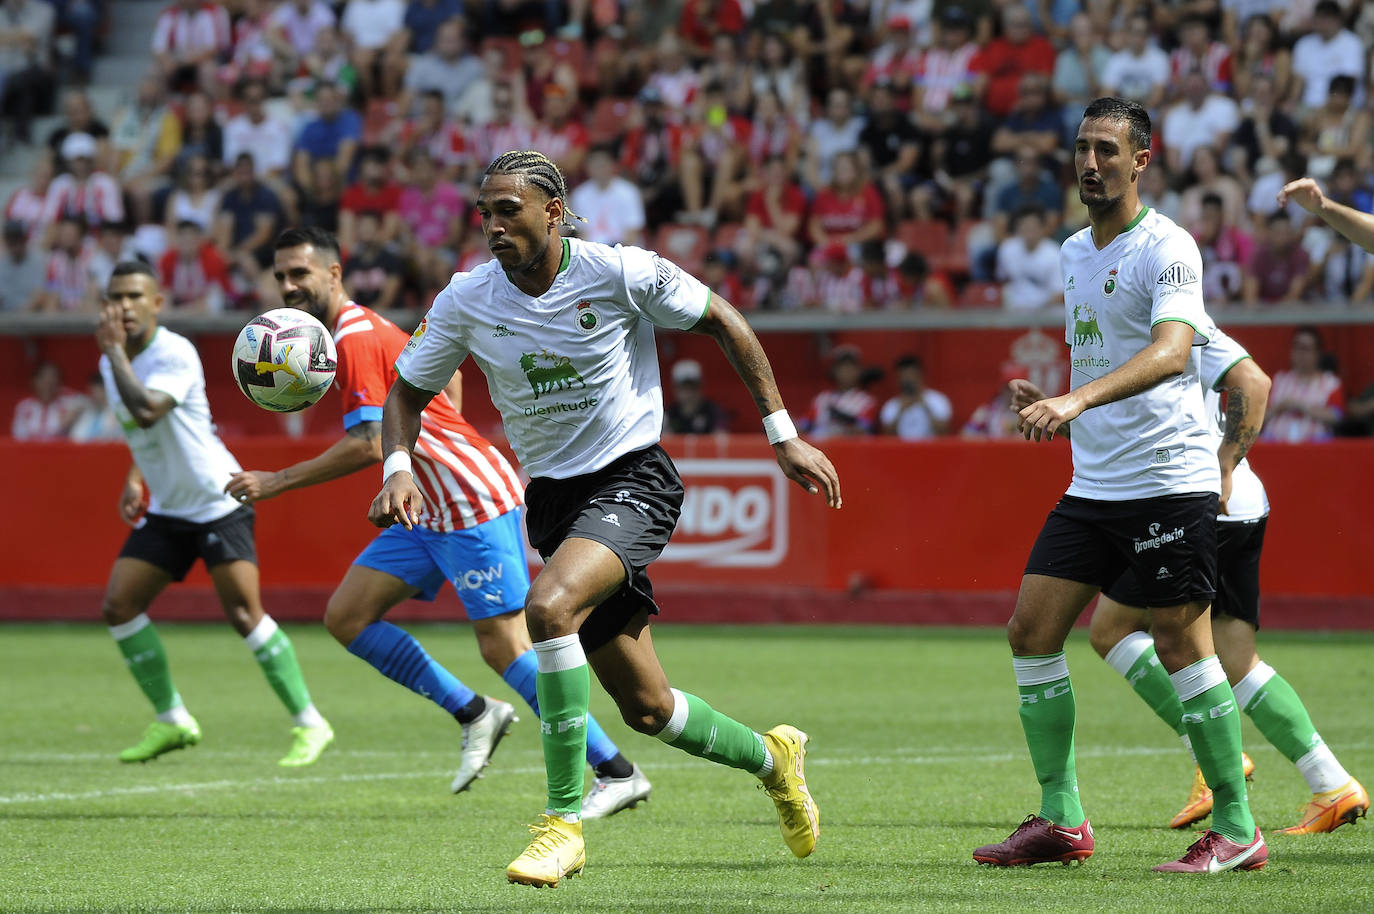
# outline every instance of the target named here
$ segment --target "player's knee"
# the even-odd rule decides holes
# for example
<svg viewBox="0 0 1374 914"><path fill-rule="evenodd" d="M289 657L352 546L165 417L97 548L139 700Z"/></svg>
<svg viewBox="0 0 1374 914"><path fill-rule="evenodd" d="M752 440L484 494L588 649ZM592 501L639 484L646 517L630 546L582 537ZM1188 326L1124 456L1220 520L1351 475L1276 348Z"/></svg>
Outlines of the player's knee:
<svg viewBox="0 0 1374 914"><path fill-rule="evenodd" d="M503 673L515 659L525 652L526 648L522 639L512 632L499 631L478 633L478 647L483 660L490 668L499 674Z"/></svg>
<svg viewBox="0 0 1374 914"><path fill-rule="evenodd" d="M119 597L107 594L102 601L100 612L103 622L108 626L120 625L131 621L145 609Z"/></svg>
<svg viewBox="0 0 1374 914"><path fill-rule="evenodd" d="M658 734L667 724L673 712L673 699L670 691L664 690L662 694L640 690L636 690L618 698L619 709L627 726L640 733L648 735Z"/></svg>
<svg viewBox="0 0 1374 914"><path fill-rule="evenodd" d="M573 621L576 609L563 590L553 586L531 587L526 599L524 609L529 635L536 643L571 634L574 630Z"/></svg>
<svg viewBox="0 0 1374 914"><path fill-rule="evenodd" d="M1095 618L1089 629L1089 641L1095 652L1104 659L1111 650L1121 639L1116 631L1105 625L1098 625Z"/></svg>
<svg viewBox="0 0 1374 914"><path fill-rule="evenodd" d="M352 604L336 594L327 602L324 621L327 631L342 645L346 647L356 639L368 623L355 609Z"/></svg>
<svg viewBox="0 0 1374 914"><path fill-rule="evenodd" d="M1033 646L1033 641L1035 634L1034 627L1029 624L1024 616L1019 613L1014 613L1006 625L1007 640L1014 654L1023 654L1034 653Z"/></svg>

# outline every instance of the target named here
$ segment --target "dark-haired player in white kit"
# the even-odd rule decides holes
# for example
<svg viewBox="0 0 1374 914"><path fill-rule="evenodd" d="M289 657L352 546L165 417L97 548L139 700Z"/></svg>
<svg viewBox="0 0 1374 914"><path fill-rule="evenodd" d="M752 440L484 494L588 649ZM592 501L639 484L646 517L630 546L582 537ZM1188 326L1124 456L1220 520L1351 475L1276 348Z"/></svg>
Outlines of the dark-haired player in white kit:
<svg viewBox="0 0 1374 914"><path fill-rule="evenodd" d="M401 381L391 388L383 413L384 484L369 513L374 523L411 525L422 496L409 469L423 408L470 354L484 373L513 448L532 479L526 491L528 539L548 561L526 597L526 619L538 658L537 686L548 786L547 810L533 827L534 840L506 869L511 882L548 886L581 871L586 857L579 814L590 664L631 727L692 754L756 774L777 808L784 840L800 858L813 851L820 823L803 775L806 734L786 724L761 734L722 714L697 697L672 689L653 649L647 620L657 609L646 569L666 545L680 514L684 486L659 442L663 409L653 328L655 324L714 336L754 397L783 474L840 507L839 479L825 455L796 437L759 341L736 309L677 266L649 251L562 238L567 190L559 169L540 152L514 151L499 156L486 170L476 204L494 261L453 277L395 364Z"/></svg>
<svg viewBox="0 0 1374 914"><path fill-rule="evenodd" d="M1216 588L1216 518L1221 479L1199 379L1200 361L1194 346L1205 344L1215 331L1201 300L1201 256L1190 234L1140 202L1137 182L1150 163L1150 119L1140 104L1106 97L1088 105L1073 144L1080 197L1088 209L1091 225L1066 241L1062 250L1067 342L1071 352L1071 392L1025 406L1018 416L1026 437L1046 441L1072 423L1073 481L1048 518L1031 552L1008 631L1020 700L1020 716L1042 795L1040 813L1031 815L1005 840L973 851L977 862L1005 866L1086 859L1095 843L1079 798L1074 757L1075 702L1063 649L1069 630L1090 601L1128 569L1135 571L1149 608L1159 658L1179 695L1194 750L1215 796L1213 826L1178 860L1155 868L1167 872L1204 873L1263 867L1268 853L1250 814L1242 771L1240 725L1233 694L1213 649L1208 610Z"/></svg>

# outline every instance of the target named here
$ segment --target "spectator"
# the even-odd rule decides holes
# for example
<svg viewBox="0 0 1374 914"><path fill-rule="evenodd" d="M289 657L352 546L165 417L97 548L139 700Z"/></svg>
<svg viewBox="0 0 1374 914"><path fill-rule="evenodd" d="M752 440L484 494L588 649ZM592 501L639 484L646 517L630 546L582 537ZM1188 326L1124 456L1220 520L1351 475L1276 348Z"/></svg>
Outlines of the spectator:
<svg viewBox="0 0 1374 914"><path fill-rule="evenodd" d="M462 18L451 18L438 27L431 51L414 56L406 69L404 79L404 92L398 101L401 112L410 112L414 106L413 97L433 90L442 93L445 109L453 110L473 83L483 77L484 67L480 59L470 52Z"/></svg>
<svg viewBox="0 0 1374 914"><path fill-rule="evenodd" d="M1013 363L1004 363L1001 370L1000 381L996 394L993 399L976 407L961 431L961 437L968 439L990 439L995 440L1018 439L1022 436L1017 429L1017 414L1012 408L1012 391L1010 385L1012 381L1025 375L1024 367Z"/></svg>
<svg viewBox="0 0 1374 914"><path fill-rule="evenodd" d="M883 404L880 413L882 434L891 435L907 441L924 440L945 435L948 431L952 413L951 403L944 393L926 387L923 364L917 356L907 354L897 359L895 366L899 393Z"/></svg>
<svg viewBox="0 0 1374 914"><path fill-rule="evenodd" d="M4 252L0 257L0 312L33 311L39 306L45 283L45 272L43 259L30 248L25 223L14 221L6 221L3 228Z"/></svg>
<svg viewBox="0 0 1374 914"><path fill-rule="evenodd" d="M186 220L176 226L171 248L165 252L159 264L161 283L170 305L182 312L215 313L222 311L231 292L231 285L227 264L212 242L206 239L203 229L197 222Z"/></svg>
<svg viewBox="0 0 1374 914"><path fill-rule="evenodd" d="M572 189L568 203L572 210L588 221L578 226L579 233L587 240L609 244L644 245L645 214L643 200L637 187L616 173L616 165L611 148L605 144L592 148L587 160L588 180Z"/></svg>
<svg viewBox="0 0 1374 914"><path fill-rule="evenodd" d="M242 155L250 154L257 173L275 179L285 174L291 163L292 135L291 126L268 112L266 105L269 90L262 80L253 79L240 83L239 92L243 105L241 112L228 122L223 131L223 163L227 166L236 164Z"/></svg>
<svg viewBox="0 0 1374 914"><path fill-rule="evenodd" d="M120 262L139 259L139 255L124 225L116 223L106 223L99 228L89 262L89 272L93 293L93 297L96 302L101 298L116 265Z"/></svg>
<svg viewBox="0 0 1374 914"><path fill-rule="evenodd" d="M295 72L299 60L312 52L317 46L320 33L334 28L336 19L330 5L320 0L287 0L277 7L271 17L272 29L270 39L289 72Z"/></svg>
<svg viewBox="0 0 1374 914"><path fill-rule="evenodd" d="M583 174L583 168L590 145L587 129L579 118L574 118L577 99L573 91L556 82L551 82L544 88L544 115L533 131L532 146L553 160L565 177L575 179Z"/></svg>
<svg viewBox="0 0 1374 914"><path fill-rule="evenodd" d="M981 81L983 106L993 117L1005 117L1011 113L1017 102L1022 77L1029 73L1039 73L1047 79L1053 72L1056 54L1054 48L1044 36L1035 33L1030 12L1023 4L1012 3L1002 7L1002 36L987 43L975 56L969 65Z"/></svg>
<svg viewBox="0 0 1374 914"><path fill-rule="evenodd" d="M475 145L479 163L487 163L506 150L529 148L532 144L534 119L525 100L523 88L504 80L491 85L492 112L489 120L474 131Z"/></svg>
<svg viewBox="0 0 1374 914"><path fill-rule="evenodd" d="M700 77L690 64L681 42L672 32L665 32L659 39L655 48L655 68L648 78L647 87L656 90L673 117L680 117L694 97L700 86Z"/></svg>
<svg viewBox="0 0 1374 914"><path fill-rule="evenodd" d="M865 308L885 310L906 307L908 303L903 299L902 290L896 272L888 263L885 245L880 241L875 240L860 244L860 268L863 275L862 294Z"/></svg>
<svg viewBox="0 0 1374 914"><path fill-rule="evenodd" d="M1295 329L1290 350L1290 368L1275 374L1261 437L1266 440L1293 443L1322 441L1330 438L1343 413L1344 397L1339 376L1322 368L1323 345L1320 333L1316 327L1302 326Z"/></svg>
<svg viewBox="0 0 1374 914"><path fill-rule="evenodd" d="M381 222L378 239L382 245L391 245L400 236L400 206L401 188L390 176L390 155L388 149L378 146L364 150L361 155L359 180L347 188L340 201L339 226L338 236L341 247L349 252L359 241L356 229L356 220L359 213L370 210L377 213Z"/></svg>
<svg viewBox="0 0 1374 914"><path fill-rule="evenodd" d="M346 42L339 29L331 26L320 30L309 53L302 58L299 66L302 76L288 85L288 90L308 86L329 83L338 87L347 101L358 90L359 78L348 52ZM297 107L307 107L303 103L296 101Z"/></svg>
<svg viewBox="0 0 1374 914"><path fill-rule="evenodd" d="M51 155L39 155L34 161L28 182L13 191L4 208L4 220L6 224L15 223L21 225L30 241L36 239L42 230L47 193L53 179L54 168Z"/></svg>
<svg viewBox="0 0 1374 914"><path fill-rule="evenodd" d="M35 367L31 376L32 395L21 399L16 405L11 427L11 437L23 441L45 441L60 440L66 437L82 406L81 395L63 388L60 371L54 362L43 361Z"/></svg>
<svg viewBox="0 0 1374 914"><path fill-rule="evenodd" d="M1249 236L1235 225L1227 221L1223 199L1213 192L1202 196L1200 221L1193 232L1202 256L1202 287L1204 300L1210 305L1240 301L1245 270L1251 259L1253 244Z"/></svg>
<svg viewBox="0 0 1374 914"><path fill-rule="evenodd" d="M973 41L972 21L968 13L959 5L948 5L940 16L938 42L923 54L912 105L915 121L920 128L928 133L939 133L947 126L954 90L961 88L971 90L977 80L971 66L979 46Z"/></svg>
<svg viewBox="0 0 1374 914"><path fill-rule="evenodd" d="M1181 100L1171 107L1164 118L1162 136L1169 169L1176 174L1181 174L1191 167L1193 154L1199 147L1209 146L1215 149L1225 149L1240 120L1240 109L1232 99L1209 88L1208 80L1202 71L1195 68L1182 75Z"/></svg>
<svg viewBox="0 0 1374 914"><path fill-rule="evenodd" d="M745 15L739 0L684 0L676 31L686 43L689 51L694 57L703 59L709 56L714 39L720 35L737 36L743 33L747 24Z"/></svg>
<svg viewBox="0 0 1374 914"><path fill-rule="evenodd" d="M1089 15L1080 11L1070 21L1069 42L1057 55L1051 82L1054 101L1061 107L1065 131L1076 130L1083 110L1090 101L1104 94L1101 80L1113 52L1102 40Z"/></svg>
<svg viewBox="0 0 1374 914"><path fill-rule="evenodd" d="M1365 49L1359 38L1344 26L1344 15L1340 5L1334 0L1320 0L1315 7L1312 22L1312 31L1299 38L1293 48L1292 70L1294 75L1293 98L1304 110L1315 111L1325 104L1333 77L1343 75L1354 79L1356 101L1362 101L1363 94L1360 90L1365 71Z"/></svg>
<svg viewBox="0 0 1374 914"><path fill-rule="evenodd" d="M1029 150L1040 156L1044 165L1048 167L1057 166L1063 145L1063 115L1052 103L1048 78L1036 71L1022 76L1014 108L993 134L992 148L995 155L1011 158L1023 150Z"/></svg>
<svg viewBox="0 0 1374 914"><path fill-rule="evenodd" d="M1198 226L1201 216L1201 202L1204 195L1211 193L1222 198L1226 223L1234 225L1246 225L1244 190L1239 181L1222 169L1217 150L1209 146L1202 146L1194 150L1186 188L1180 196L1179 208L1174 218L1182 225L1191 230Z"/></svg>
<svg viewBox="0 0 1374 914"><path fill-rule="evenodd" d="M404 28L406 0L347 0L340 24L352 50L351 60L358 77L360 90L367 99L377 95L390 98L399 91L401 77L406 68L407 35Z"/></svg>
<svg viewBox="0 0 1374 914"><path fill-rule="evenodd" d="M959 87L953 94L953 120L931 145L932 180L916 187L912 195L912 210L917 219L929 219L940 213L952 211L957 219L972 218L974 204L981 190L992 156L991 142L994 129L975 101L973 90L968 87Z"/></svg>
<svg viewBox="0 0 1374 914"><path fill-rule="evenodd" d="M458 187L448 181L440 181L440 172L433 158L422 148L416 148L410 155L407 181L401 192L399 203L400 220L405 249L423 291L443 288L452 274L457 252L462 245L464 222L469 204ZM582 211L573 206L580 216Z"/></svg>
<svg viewBox="0 0 1374 914"><path fill-rule="evenodd" d="M337 85L325 81L316 87L316 116L305 123L300 132L293 155L293 167L298 183L308 183L311 162L321 158L334 159L337 173L343 177L351 176L354 156L362 135L362 120L357 111L346 107L343 93Z"/></svg>
<svg viewBox="0 0 1374 914"><path fill-rule="evenodd" d="M860 136L864 127L864 120L853 113L851 95L845 88L832 88L828 94L825 109L825 116L814 121L810 128L807 149L807 180L814 189L831 183L833 163L840 154L857 152L860 144Z"/></svg>
<svg viewBox="0 0 1374 914"><path fill-rule="evenodd" d="M1265 237L1252 253L1243 284L1243 296L1245 304L1252 307L1261 304L1300 302L1306 288L1311 259L1302 245L1298 229L1284 212L1274 212L1266 220Z"/></svg>
<svg viewBox="0 0 1374 914"><path fill-rule="evenodd" d="M67 164L61 160L60 152L62 143L70 133L85 133L96 139L98 148L97 161L102 170L110 168L110 129L95 113L87 93L81 90L72 90L65 95L62 105L63 122L48 133L47 145L60 169L65 170Z"/></svg>
<svg viewBox="0 0 1374 914"><path fill-rule="evenodd" d="M1181 216L1182 208L1182 196L1169 185L1170 174L1161 161L1144 170L1140 178L1140 199L1143 204L1169 217L1176 222L1187 225ZM1086 208L1081 206L1077 193L1077 187L1071 191L1075 203L1081 208L1084 217L1076 224L1080 227L1087 225ZM1214 153L1210 161L1216 162Z"/></svg>
<svg viewBox="0 0 1374 914"><path fill-rule="evenodd" d="M68 213L59 217L53 228L53 241L48 253L45 269L45 288L35 310L46 311L76 312L93 310L99 295L93 284L92 267L96 243L88 236L86 220L78 213Z"/></svg>
<svg viewBox="0 0 1374 914"><path fill-rule="evenodd" d="M833 313L857 313L865 308L864 275L861 269L854 265L844 244L833 242L815 249L812 256L812 268L799 263L789 271L783 295L783 306L787 308L822 308Z"/></svg>
<svg viewBox="0 0 1374 914"><path fill-rule="evenodd" d="M219 177L219 166L223 159L223 131L215 116L213 105L208 94L196 90L186 96L181 119L181 147L178 153L178 162L183 163L193 157L203 157L209 165L209 176L213 181Z"/></svg>
<svg viewBox="0 0 1374 914"><path fill-rule="evenodd" d="M414 117L399 123L391 142L396 151L398 161L408 162L414 154L423 153L437 169L446 182L476 183L476 177L487 163L479 163L472 142L459 125L446 117L443 94L438 90L425 90L417 99L418 112Z"/></svg>
<svg viewBox="0 0 1374 914"><path fill-rule="evenodd" d="M762 39L759 59L753 63L752 86L754 96L758 97L771 92L777 95L784 110L795 120L804 123L809 119L810 100L808 95L805 69L800 59L789 52L788 44L780 34L767 31Z"/></svg>
<svg viewBox="0 0 1374 914"><path fill-rule="evenodd" d="M804 139L804 135L796 120L785 109L777 92L770 90L757 96L754 101L754 114L751 127L748 133L748 162L756 178L759 169L773 156L782 157L788 174L796 174Z"/></svg>
<svg viewBox="0 0 1374 914"><path fill-rule="evenodd" d="M220 4L203 0L177 0L157 18L152 39L152 51L159 71L170 89L177 92L187 91L199 85L209 86L213 84L213 68L221 54L229 50L232 35L228 13Z"/></svg>
<svg viewBox="0 0 1374 914"><path fill-rule="evenodd" d="M339 209L342 192L342 181L337 169L337 164L334 158L319 158L305 168L303 181L293 181L292 190L294 196L297 219L301 227L318 227L337 235L339 222Z"/></svg>
<svg viewBox="0 0 1374 914"><path fill-rule="evenodd" d="M747 260L757 259L759 268L770 274L785 269L799 260L803 235L805 230L806 200L802 188L791 176L784 155L772 155L764 162L758 188L748 198L743 228L737 250ZM764 260L774 261L771 269L764 264Z"/></svg>
<svg viewBox="0 0 1374 914"><path fill-rule="evenodd" d="M56 177L49 186L42 222L50 226L63 217L69 215L81 215L89 227L97 227L106 222L122 222L125 217L122 191L113 177L96 169L97 141L88 134L76 133L67 136L62 145L61 156L68 164L69 172Z"/></svg>
<svg viewBox="0 0 1374 914"><path fill-rule="evenodd" d="M1128 21L1124 46L1111 56L1101 77L1101 85L1106 92L1138 102L1153 111L1157 110L1164 99L1169 77L1169 57L1153 43L1153 29L1147 14L1135 13Z"/></svg>
<svg viewBox="0 0 1374 914"><path fill-rule="evenodd" d="M1042 157L1029 148L1017 150L1015 157L1015 181L1001 187L994 198L989 194L992 216L997 239L1004 239L1013 229L1012 216L1028 207L1036 207L1042 212L1047 232L1056 232L1062 219L1063 198L1061 188L1044 169Z"/></svg>
<svg viewBox="0 0 1374 914"><path fill-rule="evenodd" d="M1234 157L1230 160L1244 176L1250 179L1257 173L1262 159L1266 159L1268 164L1276 163L1289 153L1297 148L1299 131L1297 123L1278 106L1279 97L1274 78L1267 75L1256 75L1250 82L1249 107L1232 136L1232 146L1244 156L1241 160Z"/></svg>
<svg viewBox="0 0 1374 914"><path fill-rule="evenodd" d="M664 410L664 432L672 434L697 435L729 431L725 414L719 405L704 396L702 389L702 371L699 363L690 359L681 359L673 364L671 371L673 386L673 397Z"/></svg>
<svg viewBox="0 0 1374 914"><path fill-rule="evenodd" d="M860 169L857 155L851 152L843 152L835 157L832 170L833 176L829 186L819 191L812 205L808 226L811 239L818 247L833 243L850 245L881 238L885 229L882 197L872 183L865 178Z"/></svg>
<svg viewBox="0 0 1374 914"><path fill-rule="evenodd" d="M919 178L915 170L920 155L921 137L908 116L897 107L892 85L885 78L873 86L869 94L869 111L859 138L860 147L866 158L866 164L886 198L888 210L899 214L905 209L907 195Z"/></svg>
<svg viewBox="0 0 1374 914"><path fill-rule="evenodd" d="M638 97L639 104L631 110L631 125L621 145L620 170L639 187L643 196L648 225L655 227L673 218L681 205L681 189L678 178L681 131L667 121L666 110L657 91L647 86Z"/></svg>
<svg viewBox="0 0 1374 914"><path fill-rule="evenodd" d="M1286 100L1289 96L1292 78L1292 57L1290 49L1282 41L1272 18L1263 12L1249 16L1245 23L1243 36L1234 49L1232 65L1233 93L1237 98L1244 99L1254 97L1254 81L1261 77L1269 79L1273 84L1276 100Z"/></svg>
<svg viewBox="0 0 1374 914"><path fill-rule="evenodd" d="M1298 149L1307 159L1307 173L1321 181L1329 177L1338 160L1348 158L1364 164L1370 163L1371 118L1367 111L1352 104L1355 82L1350 76L1334 76L1330 81L1329 91L1322 106L1310 114L1305 124Z"/></svg>
<svg viewBox="0 0 1374 914"><path fill-rule="evenodd" d="M1207 17L1190 12L1181 19L1177 31L1179 45L1170 55L1170 72L1172 84L1177 88L1183 86L1183 78L1195 70L1202 72L1208 93L1227 94L1232 88L1232 55L1226 44L1213 40Z"/></svg>
<svg viewBox="0 0 1374 914"><path fill-rule="evenodd" d="M56 82L51 67L51 46L55 21L54 6L42 0L5 0L0 5L0 78L0 112L13 121L13 137L26 144L31 142L31 122L35 115L51 111Z"/></svg>
<svg viewBox="0 0 1374 914"><path fill-rule="evenodd" d="M212 231L220 203L220 193L212 184L209 159L198 154L184 160L178 171L177 184L168 197L165 209L165 229L168 237L175 233L179 224L187 221L195 223L202 233L208 234Z"/></svg>
<svg viewBox="0 0 1374 914"><path fill-rule="evenodd" d="M276 51L271 41L273 0L239 0L237 17L233 23L232 48L228 63L221 67L217 75L218 82L225 85L234 85L245 79L275 79L279 76L276 64Z"/></svg>
<svg viewBox="0 0 1374 914"><path fill-rule="evenodd" d="M708 251L704 258L701 278L704 284L741 310L753 308L752 294L745 288L738 271L739 259L732 250L721 248L715 248Z"/></svg>
<svg viewBox="0 0 1374 914"><path fill-rule="evenodd" d="M223 252L245 286L254 286L262 273L273 261L272 241L283 226L285 215L281 202L272 190L256 179L254 158L250 152L242 152L235 160L230 184L221 197L214 224L214 238L217 248Z"/></svg>
<svg viewBox="0 0 1374 914"><path fill-rule="evenodd" d="M1343 305L1358 305L1368 303L1374 290L1374 256L1338 233L1323 232L1324 245L1312 254L1321 285L1319 293L1323 301Z"/></svg>
<svg viewBox="0 0 1374 914"><path fill-rule="evenodd" d="M953 301L953 289L944 274L932 273L925 258L919 252L908 252L898 264L896 272L896 279L901 300L906 307L922 307L949 308Z"/></svg>
<svg viewBox="0 0 1374 914"><path fill-rule="evenodd" d="M921 49L913 39L912 22L907 16L896 15L888 19L877 46L867 55L867 66L860 84L867 90L879 84L885 84L894 92L908 98L914 87L917 75L921 72L922 56Z"/></svg>
<svg viewBox="0 0 1374 914"><path fill-rule="evenodd" d="M73 442L80 443L124 441L124 431L108 400L102 375L96 370L88 378L87 392L80 410L74 418L67 435Z"/></svg>
<svg viewBox="0 0 1374 914"><path fill-rule="evenodd" d="M351 299L358 304L375 309L390 309L396 307L401 289L404 264L381 243L380 234L383 223L383 213L366 209L357 213L355 219L356 243L347 256L342 276L344 287Z"/></svg>
<svg viewBox="0 0 1374 914"><path fill-rule="evenodd" d="M864 369L861 364L859 350L850 346L838 346L832 354L830 375L833 386L817 394L813 400L808 415L802 419L802 427L814 441L837 437L872 435L877 429L877 400L863 388Z"/></svg>
<svg viewBox="0 0 1374 914"><path fill-rule="evenodd" d="M404 21L404 26L408 32L410 41L409 50L416 55L427 55L434 46L441 25L453 19L461 17L464 13L462 0L410 0L407 6Z"/></svg>
<svg viewBox="0 0 1374 914"><path fill-rule="evenodd" d="M164 102L164 85L161 79L150 75L139 81L135 97L119 109L114 118L111 141L115 173L132 203L134 221L141 223L151 221L151 202L153 193L162 188L171 172L181 145L181 122Z"/></svg>
<svg viewBox="0 0 1374 914"><path fill-rule="evenodd" d="M1063 301L1063 279L1060 271L1058 245L1048 236L1044 211L1037 207L1027 207L1017 212L1012 222L1012 234L998 245L996 278L1003 283L1002 299L1005 309L1015 311L1029 311L1048 307Z"/></svg>

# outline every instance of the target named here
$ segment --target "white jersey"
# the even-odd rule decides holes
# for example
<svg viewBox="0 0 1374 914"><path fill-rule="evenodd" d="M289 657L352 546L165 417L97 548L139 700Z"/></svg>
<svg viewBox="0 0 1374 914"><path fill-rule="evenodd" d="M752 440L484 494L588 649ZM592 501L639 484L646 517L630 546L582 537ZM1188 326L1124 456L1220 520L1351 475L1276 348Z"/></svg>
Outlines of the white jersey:
<svg viewBox="0 0 1374 914"><path fill-rule="evenodd" d="M1204 399L1208 410L1215 444L1219 447L1225 435L1225 417L1221 405L1220 385L1227 372L1238 363L1251 356L1237 341L1217 328L1210 342L1201 351L1202 381L1204 385ZM1218 522L1250 522L1267 516L1269 508L1266 492L1261 481L1250 466L1247 459L1243 459L1232 473L1233 489L1227 504L1228 514L1218 516Z"/></svg>
<svg viewBox="0 0 1374 914"><path fill-rule="evenodd" d="M146 388L170 395L177 405L149 428L139 428L120 397L107 356L101 356L99 367L108 398L121 425L135 461L150 492L149 513L200 523L218 519L240 507L223 489L231 475L240 471L240 465L217 436L208 404L202 365L195 347L188 339L159 326L149 344L131 360L133 372Z"/></svg>
<svg viewBox="0 0 1374 914"><path fill-rule="evenodd" d="M1071 389L1076 389L1116 369L1149 345L1154 324L1178 320L1194 328L1194 346L1184 371L1139 394L1085 411L1072 422L1073 479L1067 494L1089 499L1112 501L1220 491L1220 474L1215 443L1203 398L1199 351L1216 330L1205 310L1201 292L1202 258L1193 237L1166 217L1146 207L1125 230L1099 251L1087 227L1063 243L1061 265L1064 281L1067 343L1071 351Z"/></svg>
<svg viewBox="0 0 1374 914"><path fill-rule="evenodd" d="M711 296L707 287L669 261L644 249L563 239L564 261L549 290L535 299L518 290L495 260L452 277L396 362L396 370L409 385L428 391L440 391L470 353L482 369L515 453L531 477L565 478L596 471L623 455L658 442L664 416L654 325L687 330L705 315Z"/></svg>

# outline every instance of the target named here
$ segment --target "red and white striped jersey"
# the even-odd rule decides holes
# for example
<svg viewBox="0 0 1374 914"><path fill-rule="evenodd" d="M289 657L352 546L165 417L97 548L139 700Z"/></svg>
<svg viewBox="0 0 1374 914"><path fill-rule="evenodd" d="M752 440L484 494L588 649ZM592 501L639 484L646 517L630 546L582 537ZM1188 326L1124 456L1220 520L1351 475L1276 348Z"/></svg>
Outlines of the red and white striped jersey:
<svg viewBox="0 0 1374 914"><path fill-rule="evenodd" d="M69 174L60 175L51 182L46 196L42 218L45 224L51 223L66 215L74 214L83 216L93 234L102 224L123 222L125 217L122 191L117 181L111 176L103 172L94 172L84 182Z"/></svg>
<svg viewBox="0 0 1374 914"><path fill-rule="evenodd" d="M46 194L40 194L28 186L23 186L14 191L4 209L4 218L6 222L18 222L24 225L27 235L31 240L35 235L37 230L43 223L43 218L46 205Z"/></svg>
<svg viewBox="0 0 1374 914"><path fill-rule="evenodd" d="M178 5L170 6L161 13L156 22L152 42L152 50L157 54L172 54L180 58L206 50L225 50L231 46L232 34L229 16L223 7L215 3L207 2L192 11Z"/></svg>
<svg viewBox="0 0 1374 914"><path fill-rule="evenodd" d="M421 431L414 453L414 477L427 503L419 524L438 533L469 528L506 513L523 504L523 488L508 460L464 419L444 393L436 395L421 415ZM411 337L387 319L368 308L349 302L338 316L333 332L338 354L335 386L340 392L345 430L364 421L380 421L386 396L397 376L393 364Z"/></svg>

